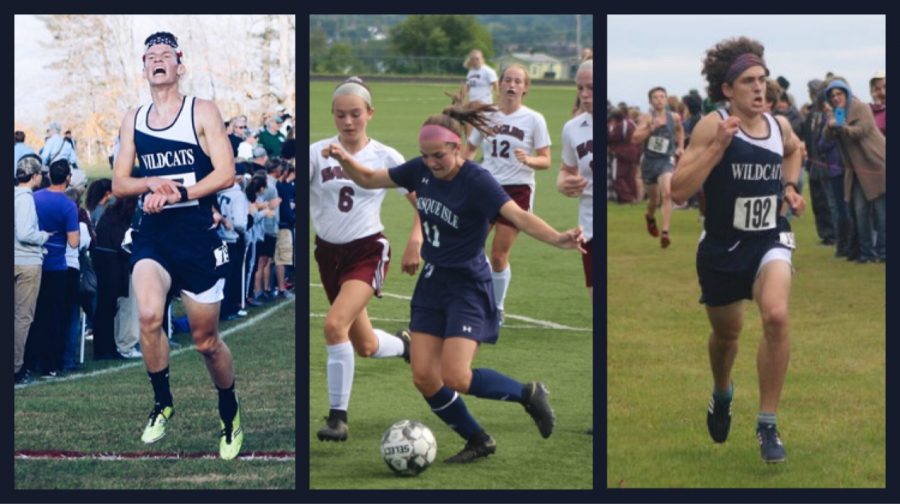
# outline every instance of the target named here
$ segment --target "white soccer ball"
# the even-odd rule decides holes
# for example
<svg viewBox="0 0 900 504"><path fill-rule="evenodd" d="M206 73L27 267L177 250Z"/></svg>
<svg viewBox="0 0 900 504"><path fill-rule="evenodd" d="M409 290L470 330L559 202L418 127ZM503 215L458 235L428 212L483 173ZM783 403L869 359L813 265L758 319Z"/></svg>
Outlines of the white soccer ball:
<svg viewBox="0 0 900 504"><path fill-rule="evenodd" d="M396 474L406 476L415 476L427 469L435 460L437 452L437 444L434 436L430 429L420 422L409 420L403 420L394 424L385 431L381 441L381 450L384 461Z"/></svg>

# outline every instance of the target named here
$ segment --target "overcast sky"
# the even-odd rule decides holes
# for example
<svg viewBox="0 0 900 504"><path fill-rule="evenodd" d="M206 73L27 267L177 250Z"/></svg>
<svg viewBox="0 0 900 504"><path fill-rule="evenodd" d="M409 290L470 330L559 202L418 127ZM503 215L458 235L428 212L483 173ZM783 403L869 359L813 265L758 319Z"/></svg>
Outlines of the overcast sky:
<svg viewBox="0 0 900 504"><path fill-rule="evenodd" d="M615 104L621 101L647 109L647 90L658 85L664 86L670 94L685 95L693 87L706 96L706 83L701 74L701 63L706 51L721 40L742 35L757 39L765 46L765 59L773 77L784 76L790 83L789 91L801 104L809 101L805 83L814 78L823 78L828 70L848 79L852 92L856 93L866 102L870 101L868 82L875 72L886 68L886 24L884 15L660 15L611 15L607 17L608 31L607 65L608 69L608 98Z"/></svg>

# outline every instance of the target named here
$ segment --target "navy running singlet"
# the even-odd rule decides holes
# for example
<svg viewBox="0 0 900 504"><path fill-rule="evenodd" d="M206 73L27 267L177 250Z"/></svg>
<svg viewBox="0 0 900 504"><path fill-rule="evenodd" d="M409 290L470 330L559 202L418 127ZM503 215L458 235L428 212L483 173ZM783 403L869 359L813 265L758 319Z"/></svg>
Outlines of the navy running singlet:
<svg viewBox="0 0 900 504"><path fill-rule="evenodd" d="M194 125L194 111L195 97L185 96L181 108L173 123L167 127L159 129L151 128L148 123L148 114L153 106L152 102L141 106L135 115L134 141L139 163L138 177L161 177L175 180L186 187L190 187L209 174L213 168L210 158L201 149ZM142 215L140 230L171 230L175 228L183 230L207 230L212 224L211 208L215 198L215 192L205 197L166 206L161 213Z"/></svg>
<svg viewBox="0 0 900 504"><path fill-rule="evenodd" d="M782 172L784 142L780 125L770 113L763 113L768 124L769 134L763 138L753 138L739 128L719 163L713 169L703 185L706 201L705 233L712 238L725 241L777 237L780 231L786 231L789 226L784 218L779 216L780 205L783 199ZM717 111L725 119L729 114L724 108Z"/></svg>

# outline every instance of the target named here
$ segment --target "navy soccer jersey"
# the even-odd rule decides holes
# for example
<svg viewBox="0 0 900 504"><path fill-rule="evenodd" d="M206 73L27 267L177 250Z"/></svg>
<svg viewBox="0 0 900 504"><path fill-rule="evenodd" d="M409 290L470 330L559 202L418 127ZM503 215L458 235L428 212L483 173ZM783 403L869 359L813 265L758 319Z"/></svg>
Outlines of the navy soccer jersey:
<svg viewBox="0 0 900 504"><path fill-rule="evenodd" d="M470 272L473 278L490 280L490 272L485 255L484 246L489 229L489 222L498 216L500 209L510 198L489 172L471 161L465 161L452 181L437 179L419 157L389 170L389 175L394 182L410 191L415 191L419 216L422 223L424 244L421 255L429 263L442 268L464 269Z"/></svg>
<svg viewBox="0 0 900 504"><path fill-rule="evenodd" d="M789 228L786 220L778 214L783 197L782 170L784 140L780 125L772 115L764 113L770 134L763 138L754 138L739 129L717 165L713 168L703 185L706 201L705 235L714 239L733 242L744 239L766 239L778 236L779 231L785 231ZM729 114L723 108L717 111L725 119Z"/></svg>
<svg viewBox="0 0 900 504"><path fill-rule="evenodd" d="M174 122L167 127L155 129L149 126L148 115L153 106L152 102L140 107L135 116L134 139L139 165L138 177L161 177L175 180L186 187L190 187L209 174L213 168L210 158L201 149L194 125L194 109L195 97L183 97L182 106ZM177 228L198 230L207 229L212 225L211 206L215 199L215 193L205 197L164 207L162 213L143 215L139 229L148 231Z"/></svg>

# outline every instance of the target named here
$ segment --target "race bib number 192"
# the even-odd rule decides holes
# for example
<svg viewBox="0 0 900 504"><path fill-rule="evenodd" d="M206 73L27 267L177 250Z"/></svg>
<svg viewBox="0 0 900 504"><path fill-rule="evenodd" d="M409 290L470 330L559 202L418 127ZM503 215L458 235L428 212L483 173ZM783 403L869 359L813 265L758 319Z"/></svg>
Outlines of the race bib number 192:
<svg viewBox="0 0 900 504"><path fill-rule="evenodd" d="M774 194L770 196L752 197L739 197L735 200L733 228L743 231L758 231L772 229L776 228L777 206L776 204L777 198Z"/></svg>

